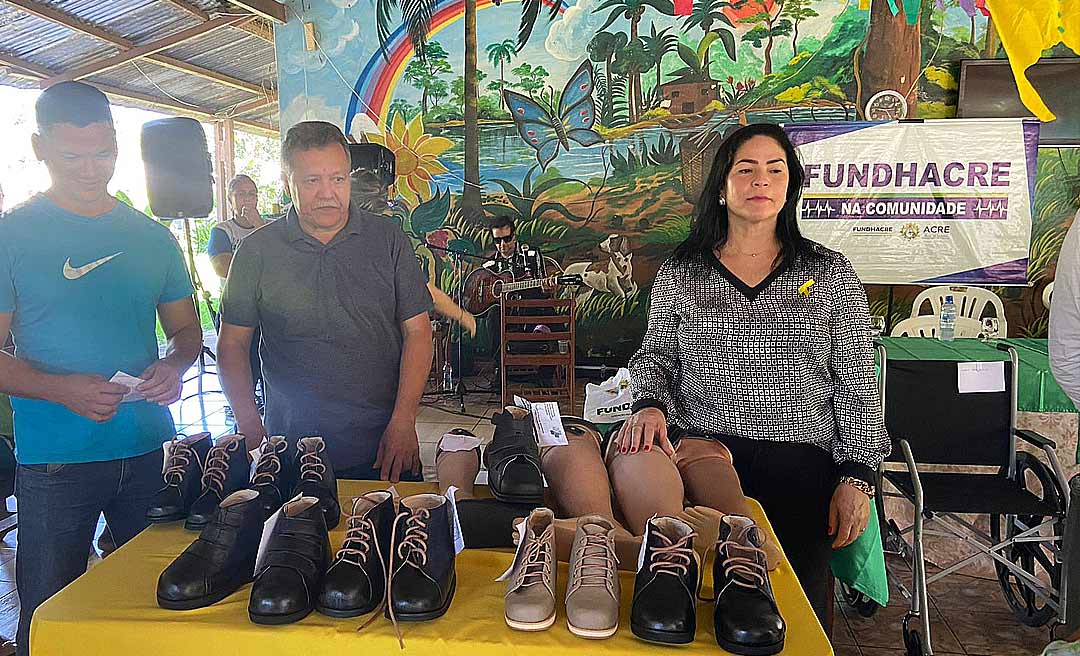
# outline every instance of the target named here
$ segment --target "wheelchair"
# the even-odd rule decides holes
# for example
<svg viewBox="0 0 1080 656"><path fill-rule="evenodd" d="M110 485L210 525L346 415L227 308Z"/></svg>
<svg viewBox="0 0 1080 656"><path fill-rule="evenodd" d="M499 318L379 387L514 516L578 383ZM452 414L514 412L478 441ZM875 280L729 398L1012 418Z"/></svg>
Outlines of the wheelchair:
<svg viewBox="0 0 1080 656"><path fill-rule="evenodd" d="M909 554L913 573L910 591L910 608L903 621L903 641L908 656L928 656L932 653L927 586L981 558L992 558L1005 600L1018 621L1032 627L1065 622L1067 577L1063 555L1064 526L1069 503L1068 484L1055 452L1055 442L1034 432L1016 428L1018 358L1014 349L1003 344L997 347L1009 355L1003 363L1005 383L1004 392L959 393L957 362L888 360L885 348L879 343L876 348L880 368L879 387L887 429L893 442L893 453L878 473L878 506L884 542L903 554ZM961 539L978 551L943 568L937 573L927 576L923 541L924 535ZM914 521L902 528L884 516L884 496L902 498L913 505ZM989 516L989 533L962 516L972 514ZM1018 439L1040 450L1042 459L1027 451L1017 450ZM859 611L868 614L857 595L845 596ZM927 466L951 465L950 471L926 471ZM885 493L882 482L886 481L899 492Z"/></svg>

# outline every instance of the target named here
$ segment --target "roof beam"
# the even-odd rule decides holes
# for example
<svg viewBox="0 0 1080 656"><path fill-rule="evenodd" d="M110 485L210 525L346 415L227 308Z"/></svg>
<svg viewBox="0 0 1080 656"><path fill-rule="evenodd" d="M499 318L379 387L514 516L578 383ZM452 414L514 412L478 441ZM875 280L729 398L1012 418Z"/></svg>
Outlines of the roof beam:
<svg viewBox="0 0 1080 656"><path fill-rule="evenodd" d="M221 17L210 20L149 43L124 50L117 54L87 65L67 71L43 81L40 85L44 88L63 81L78 80L93 75L102 73L124 65L130 61L148 56L227 26L254 20L255 16L245 18L231 17Z"/></svg>
<svg viewBox="0 0 1080 656"><path fill-rule="evenodd" d="M234 26L237 28L270 43L274 43L272 27L266 20L258 16L253 22ZM211 14L185 0L160 0L185 12L202 21L207 21L211 19Z"/></svg>
<svg viewBox="0 0 1080 656"><path fill-rule="evenodd" d="M119 35L80 20L69 14L58 10L37 0L2 0L40 18L63 26L69 29L100 40L122 49L130 49L136 47L135 43ZM162 54L152 54L145 58L154 63L257 95L263 95L264 89L257 84L240 79Z"/></svg>
<svg viewBox="0 0 1080 656"><path fill-rule="evenodd" d="M97 83L89 82L108 96L121 100L133 101L177 115L188 116L211 122L221 119L213 111L151 96L140 92ZM0 65L22 70L30 77L44 79L55 76L56 72L33 62L0 52ZM271 125L257 121L234 119L235 123L253 132L267 136L278 136L278 131Z"/></svg>
<svg viewBox="0 0 1080 656"><path fill-rule="evenodd" d="M285 24L287 20L286 9L285 5L275 0L227 0L232 4L246 9L278 24Z"/></svg>
<svg viewBox="0 0 1080 656"><path fill-rule="evenodd" d="M277 102L277 94L269 95L269 93L266 97L260 98L234 106L229 111L229 115L238 115L253 111Z"/></svg>

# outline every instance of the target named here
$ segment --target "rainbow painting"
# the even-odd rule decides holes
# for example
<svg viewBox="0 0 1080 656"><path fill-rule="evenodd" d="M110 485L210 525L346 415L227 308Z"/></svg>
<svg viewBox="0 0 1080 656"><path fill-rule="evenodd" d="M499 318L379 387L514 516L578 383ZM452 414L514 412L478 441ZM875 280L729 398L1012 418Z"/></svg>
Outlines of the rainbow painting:
<svg viewBox="0 0 1080 656"><path fill-rule="evenodd" d="M365 65L353 88L345 120L345 133L350 134L353 120L358 113L366 113L377 125L385 124L393 91L406 66L414 54L403 25L398 25L385 44L386 58L378 48ZM436 3L428 36L433 36L463 16L465 4L464 0L440 0ZM544 5L550 7L556 2L560 2L558 11L561 15L569 7L565 0L543 0ZM492 0L477 0L477 11L498 5Z"/></svg>

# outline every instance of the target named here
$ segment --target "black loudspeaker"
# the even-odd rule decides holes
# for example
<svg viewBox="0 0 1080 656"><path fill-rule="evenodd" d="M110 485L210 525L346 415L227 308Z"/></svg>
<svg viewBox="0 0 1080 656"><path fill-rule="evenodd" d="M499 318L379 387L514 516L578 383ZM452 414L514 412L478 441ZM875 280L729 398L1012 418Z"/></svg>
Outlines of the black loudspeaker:
<svg viewBox="0 0 1080 656"><path fill-rule="evenodd" d="M378 144L370 143L354 143L349 145L349 152L351 160L351 169L353 173L361 170L371 172L378 176L384 187L394 183L396 175L396 158L392 151Z"/></svg>
<svg viewBox="0 0 1080 656"><path fill-rule="evenodd" d="M203 127L198 121L188 118L172 117L146 122L141 129L141 148L145 169L148 193L152 213L160 219L206 218L211 214L213 207L213 170Z"/></svg>

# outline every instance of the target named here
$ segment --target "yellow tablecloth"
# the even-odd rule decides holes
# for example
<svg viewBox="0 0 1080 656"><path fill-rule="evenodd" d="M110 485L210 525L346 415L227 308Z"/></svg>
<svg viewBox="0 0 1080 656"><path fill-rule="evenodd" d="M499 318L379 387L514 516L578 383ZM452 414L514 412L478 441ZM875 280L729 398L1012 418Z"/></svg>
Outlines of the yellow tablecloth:
<svg viewBox="0 0 1080 656"><path fill-rule="evenodd" d="M333 619L314 612L299 623L277 627L258 626L248 621L247 608L250 584L211 607L190 611L169 611L158 608L155 594L158 575L196 537L178 522L149 528L40 607L32 620L31 651L36 656L83 656L133 654L150 656L237 655L340 656L344 654L399 654L396 637L388 619L380 618L361 632L355 631L367 617L344 620ZM675 653L669 648L636 640L629 628L629 613L633 590L633 574L621 572L622 608L619 632L609 640L587 641L572 635L567 629L562 605L568 571L564 562L558 571L559 618L550 630L534 633L513 631L503 622L505 584L493 581L510 565L512 553L489 550L466 550L457 556L457 590L451 607L442 619L420 623L401 623L407 655L500 656L532 653L538 656L581 650L611 654ZM770 576L778 603L787 624L786 650L787 655L830 656L833 652L786 558ZM711 605L700 601L696 646L723 654L713 638ZM383 486L373 482L339 481L343 509L351 497ZM403 495L435 490L433 484L398 484L397 489ZM344 534L344 520L331 535L332 548L339 546ZM752 502L757 521L774 537L758 505ZM711 591L711 571L706 576L706 592Z"/></svg>

